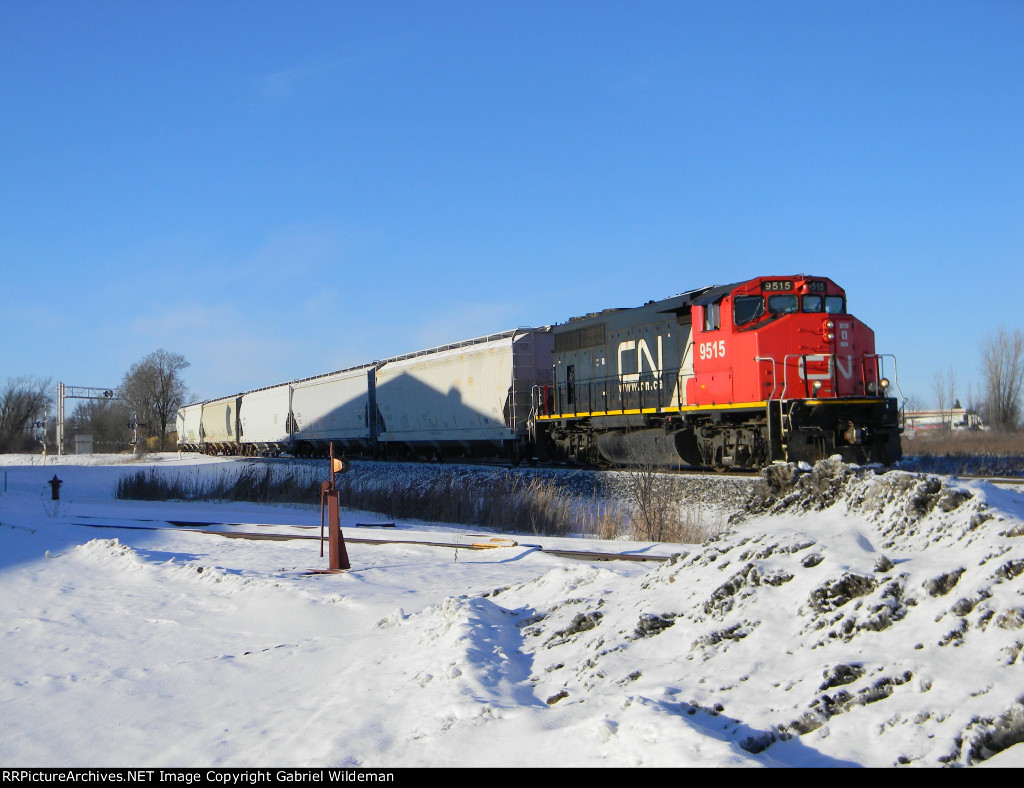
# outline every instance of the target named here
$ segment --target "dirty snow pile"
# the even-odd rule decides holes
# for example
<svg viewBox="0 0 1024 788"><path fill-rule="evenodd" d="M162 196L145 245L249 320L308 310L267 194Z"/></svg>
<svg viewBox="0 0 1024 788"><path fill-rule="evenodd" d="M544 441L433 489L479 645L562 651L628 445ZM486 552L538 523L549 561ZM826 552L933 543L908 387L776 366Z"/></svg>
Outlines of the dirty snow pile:
<svg viewBox="0 0 1024 788"><path fill-rule="evenodd" d="M235 523L235 529L299 535L317 531L320 511L297 507L113 500L112 482L138 467L61 466L62 502L52 503L46 483L56 469L3 458L7 487L0 497L0 761L10 766L855 766L1024 765L1024 490L984 482L862 469L829 460L806 472L776 465L751 497L735 503L728 533L704 546L518 537L519 546L487 551L466 550L475 536L458 527L399 521L396 528L356 528L374 515L345 513L345 535L444 542L453 546L348 544L354 569L339 575L309 575L304 570L322 565L316 541L229 539L166 525L175 522ZM581 561L540 552L540 546L629 551L671 557L664 562ZM157 455L147 463L188 464L172 455ZM204 474L231 462L202 459Z"/></svg>

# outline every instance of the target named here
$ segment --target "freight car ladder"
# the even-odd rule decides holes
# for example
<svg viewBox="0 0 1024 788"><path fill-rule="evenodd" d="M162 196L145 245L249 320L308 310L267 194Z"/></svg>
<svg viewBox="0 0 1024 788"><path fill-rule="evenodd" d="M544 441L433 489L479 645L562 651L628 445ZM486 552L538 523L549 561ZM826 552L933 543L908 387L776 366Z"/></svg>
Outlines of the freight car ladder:
<svg viewBox="0 0 1024 788"><path fill-rule="evenodd" d="M517 334L512 341L513 363L512 388L510 394L510 403L509 428L518 435L525 435L525 426L531 414L532 398L532 390L537 381L535 337L534 332L524 329L522 334Z"/></svg>

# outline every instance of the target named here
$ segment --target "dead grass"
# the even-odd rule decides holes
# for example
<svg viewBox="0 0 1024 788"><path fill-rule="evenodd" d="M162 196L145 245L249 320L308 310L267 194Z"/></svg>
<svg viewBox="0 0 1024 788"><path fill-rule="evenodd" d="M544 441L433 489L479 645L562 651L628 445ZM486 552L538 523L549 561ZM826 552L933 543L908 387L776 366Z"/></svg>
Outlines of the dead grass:
<svg viewBox="0 0 1024 788"><path fill-rule="evenodd" d="M427 478L401 485L383 482L371 476L352 473L337 477L340 502L344 508L377 513L392 519L418 520L476 526L506 533L562 536L575 535L603 539L632 538L642 540L653 539L639 530L629 508L595 493L583 495L567 491L553 480L510 473L484 476L441 471ZM123 475L116 487L116 498L143 500L213 500L317 505L320 500L321 469L267 466L252 466L204 478L187 473L153 469ZM666 509L655 541L701 543L722 531L723 523L708 522L699 508L683 508L674 500L659 501Z"/></svg>
<svg viewBox="0 0 1024 788"><path fill-rule="evenodd" d="M707 522L706 512L697 506L680 504L680 496L673 476L664 472L653 446L639 439L628 448L630 464L622 470L625 481L625 500L628 505L628 532L631 539L642 541L700 544L724 531L724 522Z"/></svg>
<svg viewBox="0 0 1024 788"><path fill-rule="evenodd" d="M527 479L509 472L484 481L455 474L439 473L428 481L401 487L369 484L363 479L345 476L338 483L341 504L348 508L375 512L397 519L413 519L479 526L505 532L554 535L576 534L593 528L593 517L578 496L563 491L552 481L535 478Z"/></svg>
<svg viewBox="0 0 1024 788"><path fill-rule="evenodd" d="M662 507L655 518L648 509L646 516L635 513L629 519L629 537L641 541L656 541L672 543L702 544L724 532L725 528L724 518L720 516L716 519L698 507L681 507L673 501L665 499L658 504Z"/></svg>
<svg viewBox="0 0 1024 788"><path fill-rule="evenodd" d="M624 526L614 507L597 500L588 500L560 489L553 481L535 478L528 479L509 473L485 480L441 472L428 481L399 486L384 484L354 474L338 477L339 501L347 509L374 512L394 519L410 519L478 526L505 532L554 535L584 534L604 538L617 538ZM318 469L275 468L268 464L206 478L154 469L127 474L118 481L114 495L121 499L152 500L214 500L318 505L322 472Z"/></svg>
<svg viewBox="0 0 1024 788"><path fill-rule="evenodd" d="M623 513L621 507L607 501L596 494L586 499L579 498L577 502L579 509L576 516L580 527L580 535L589 538L594 538L608 540L618 539L628 531L628 516Z"/></svg>
<svg viewBox="0 0 1024 788"><path fill-rule="evenodd" d="M1024 456L1024 432L958 431L943 435L931 435L908 438L905 434L902 438L902 447L904 456L956 456L979 455L988 456L999 455Z"/></svg>
<svg viewBox="0 0 1024 788"><path fill-rule="evenodd" d="M237 473L223 473L213 478L202 479L186 474L161 471L153 468L124 476L119 480L115 490L116 497L120 499L153 500L220 500L240 502L275 503L311 503L319 501L320 482L312 472L291 471L283 474L275 473L269 465L262 468L246 468Z"/></svg>
<svg viewBox="0 0 1024 788"><path fill-rule="evenodd" d="M679 512L670 525L665 541L692 544L702 544L723 533L726 529L724 518L720 516L715 519L709 519L707 514L698 509L688 508Z"/></svg>

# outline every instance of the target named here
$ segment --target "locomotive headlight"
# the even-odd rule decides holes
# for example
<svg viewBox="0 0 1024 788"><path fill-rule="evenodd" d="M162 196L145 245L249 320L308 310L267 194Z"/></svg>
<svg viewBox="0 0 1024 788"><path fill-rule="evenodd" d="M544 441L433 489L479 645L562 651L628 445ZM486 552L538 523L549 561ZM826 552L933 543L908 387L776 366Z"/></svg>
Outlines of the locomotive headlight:
<svg viewBox="0 0 1024 788"><path fill-rule="evenodd" d="M818 380L815 380L812 385L812 389L815 394L822 388L822 381Z"/></svg>
<svg viewBox="0 0 1024 788"><path fill-rule="evenodd" d="M831 320L826 320L824 323L824 328L827 330L834 328L834 322Z"/></svg>
<svg viewBox="0 0 1024 788"><path fill-rule="evenodd" d="M827 340L832 341L835 337L834 333L830 331L831 332L827 332L825 336L826 336Z"/></svg>
<svg viewBox="0 0 1024 788"><path fill-rule="evenodd" d="M873 381L869 381L867 384L867 389L869 393L874 393L877 388L877 384Z"/></svg>
<svg viewBox="0 0 1024 788"><path fill-rule="evenodd" d="M879 382L879 386L884 393L887 390L890 384L887 378L882 378Z"/></svg>

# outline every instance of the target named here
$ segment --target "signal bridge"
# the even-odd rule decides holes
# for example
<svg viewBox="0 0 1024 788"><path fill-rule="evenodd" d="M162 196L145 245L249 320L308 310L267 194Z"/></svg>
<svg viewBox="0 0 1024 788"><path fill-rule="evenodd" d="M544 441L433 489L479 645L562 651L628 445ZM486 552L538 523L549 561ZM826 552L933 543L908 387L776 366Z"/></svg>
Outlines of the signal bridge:
<svg viewBox="0 0 1024 788"><path fill-rule="evenodd" d="M58 382L57 405L57 417L56 440L59 457L65 453L64 448L65 399L117 400L122 398L120 391L116 388L100 388L73 386L68 386L62 382Z"/></svg>

